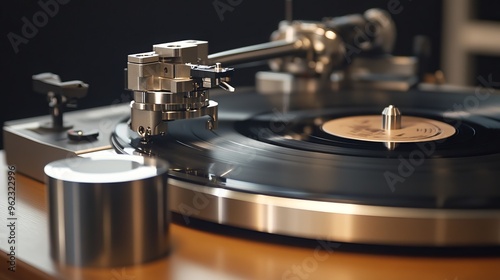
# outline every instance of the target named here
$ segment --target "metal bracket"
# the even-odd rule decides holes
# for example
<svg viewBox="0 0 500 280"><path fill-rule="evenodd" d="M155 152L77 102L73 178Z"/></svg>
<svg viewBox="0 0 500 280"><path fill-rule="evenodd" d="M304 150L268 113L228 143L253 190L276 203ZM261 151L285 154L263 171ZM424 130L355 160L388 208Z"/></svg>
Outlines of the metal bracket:
<svg viewBox="0 0 500 280"><path fill-rule="evenodd" d="M63 118L64 107L70 106L75 104L75 100L87 96L88 84L82 82L77 80L73 81L62 82L58 75L51 73L43 73L32 76L33 84L33 91L47 95L50 109L50 113L52 117L52 123L43 124L41 128L57 131L65 130L71 128L71 125L64 125Z"/></svg>

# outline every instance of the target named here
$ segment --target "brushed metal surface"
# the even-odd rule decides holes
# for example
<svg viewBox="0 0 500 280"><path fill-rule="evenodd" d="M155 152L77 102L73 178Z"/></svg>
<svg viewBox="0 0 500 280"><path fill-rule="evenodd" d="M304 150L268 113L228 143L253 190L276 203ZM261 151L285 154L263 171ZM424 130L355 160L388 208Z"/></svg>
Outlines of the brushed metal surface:
<svg viewBox="0 0 500 280"><path fill-rule="evenodd" d="M51 255L54 260L65 265L107 267L140 264L166 255L169 250L169 228L170 216L168 211L167 178L168 164L162 160L132 156L109 155L93 158L73 158L56 161L46 165L50 240L51 240Z"/></svg>
<svg viewBox="0 0 500 280"><path fill-rule="evenodd" d="M312 239L342 242L389 245L418 246L500 246L500 210L483 210L433 209L378 206L316 201L255 194L205 186L186 182L170 178L170 210L182 214L185 221L194 218L264 232Z"/></svg>

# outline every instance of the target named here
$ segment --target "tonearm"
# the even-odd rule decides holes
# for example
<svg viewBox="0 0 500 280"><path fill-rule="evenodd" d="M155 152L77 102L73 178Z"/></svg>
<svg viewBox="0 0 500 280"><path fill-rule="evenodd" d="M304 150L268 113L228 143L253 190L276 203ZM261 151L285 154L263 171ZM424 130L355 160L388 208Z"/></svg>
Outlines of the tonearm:
<svg viewBox="0 0 500 280"><path fill-rule="evenodd" d="M328 80L332 72L346 66L352 56L360 54L386 54L391 52L395 39L395 26L387 12L379 9L369 9L363 15L357 14L333 18L327 18L319 22L297 21L282 21L278 29L271 36L270 42L245 47L208 55L208 45L207 41L189 40L153 45L153 51L144 53L132 54L128 56L126 89L133 91L133 100L131 104L131 113L130 128L146 140L152 135L162 135L166 133L168 121L206 116L210 117L206 127L212 129L217 127L217 103L209 99L209 88L220 87L229 91L235 91L229 83L234 69L225 67L247 62L271 59L269 65L273 71L280 71L302 76L313 76Z"/></svg>

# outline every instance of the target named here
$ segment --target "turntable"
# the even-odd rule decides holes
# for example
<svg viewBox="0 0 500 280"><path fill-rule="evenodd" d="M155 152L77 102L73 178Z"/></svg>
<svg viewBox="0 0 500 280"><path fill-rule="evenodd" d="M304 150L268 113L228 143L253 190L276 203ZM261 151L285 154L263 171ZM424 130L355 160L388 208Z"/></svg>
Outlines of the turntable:
<svg viewBox="0 0 500 280"><path fill-rule="evenodd" d="M426 42L420 38L420 52L414 57L394 57L389 54L394 43L395 27L389 14L373 8L363 14L327 19L321 22L283 21L270 42L210 55L207 41L188 40L154 45L153 51L128 55L126 87L133 92L130 121L126 120L130 110L123 106L93 110L65 116L69 127L63 126L62 113L53 119L54 128L38 127L38 121L7 124L5 140L8 162L17 162L19 171L43 181L43 166L52 160L112 148L118 152L164 158L170 162L171 210L184 216L186 222L193 218L254 230L290 236L358 243L443 246L466 245L491 245L500 243L498 231L500 190L496 185L498 177L496 170L500 162L497 140L500 136L497 105L500 99L486 89L474 92L446 90L438 86L426 88L418 87L418 81L422 79L419 60L425 60ZM234 69L225 66L269 59L272 72L258 72L255 89L239 89L234 93L211 92L214 101L210 99L209 88L220 88L234 92L230 82ZM47 75L34 77L36 90L69 99L85 88L82 82L68 85ZM100 128L101 137L90 133L88 127ZM36 160L25 158L35 152L42 156ZM97 119L105 119L109 122L106 128Z"/></svg>
<svg viewBox="0 0 500 280"><path fill-rule="evenodd" d="M395 26L387 12L373 8L360 15L324 19L320 22L283 21L269 42L209 55L207 41L186 40L153 45L152 51L130 54L127 59L126 88L132 92L133 101L129 104L65 113L63 121L60 107L53 107L53 116L9 122L4 128L7 162L15 162L19 172L43 182L43 166L56 159L114 153L166 159L170 164L169 179L169 209L186 225L201 221L279 236L358 244L437 247L479 247L500 245L500 189L498 185L500 162L500 94L489 88L454 88L444 85L423 83L428 44L425 38L418 38L415 57L400 57L391 55L395 37ZM75 96L82 97L86 84L80 81L63 83L53 74L34 76L35 88L60 102ZM256 73L256 87L235 89L230 82L241 63L268 60L272 71Z"/></svg>

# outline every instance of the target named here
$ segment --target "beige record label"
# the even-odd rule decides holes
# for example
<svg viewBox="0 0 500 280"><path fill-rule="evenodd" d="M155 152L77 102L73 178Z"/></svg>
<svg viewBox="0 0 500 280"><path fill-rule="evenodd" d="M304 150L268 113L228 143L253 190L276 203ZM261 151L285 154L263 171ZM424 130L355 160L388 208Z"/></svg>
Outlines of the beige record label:
<svg viewBox="0 0 500 280"><path fill-rule="evenodd" d="M401 129L386 130L382 129L382 117L379 115L370 115L368 116L354 116L341 118L328 121L323 124L322 129L329 134L336 136L350 139L377 142L387 142L400 143L432 141L437 140L444 139L455 134L456 130L452 126L442 122L424 118L408 116L403 116L401 120Z"/></svg>

